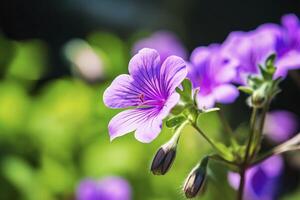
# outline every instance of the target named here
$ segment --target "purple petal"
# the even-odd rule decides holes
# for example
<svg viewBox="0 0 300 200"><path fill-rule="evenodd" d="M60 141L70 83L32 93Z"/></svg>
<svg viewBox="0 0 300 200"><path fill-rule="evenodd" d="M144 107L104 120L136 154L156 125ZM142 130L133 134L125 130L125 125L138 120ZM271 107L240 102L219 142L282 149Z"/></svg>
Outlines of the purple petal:
<svg viewBox="0 0 300 200"><path fill-rule="evenodd" d="M223 60L223 67L220 67L217 74L216 73L215 78L216 82L221 83L231 82L236 76L237 74L237 69L235 69L239 66L239 62L237 59L226 56L224 56L222 62ZM222 64L219 64L219 66L222 66ZM225 63L226 61L226 65Z"/></svg>
<svg viewBox="0 0 300 200"><path fill-rule="evenodd" d="M160 68L161 70L160 61L160 57L157 51L153 49L149 49L145 48L141 50L130 60L129 65L129 72L135 82L135 86L141 90L142 90L144 95L149 98L152 99L160 99L162 94L159 81L160 75Z"/></svg>
<svg viewBox="0 0 300 200"><path fill-rule="evenodd" d="M150 48L154 49L158 51L161 57L162 62L163 61L168 57L173 55L181 57L185 60L187 56L187 52L186 50L176 36L172 33L168 31L157 31L149 37L143 39L139 41L134 45L133 50L132 52L135 54L140 50L144 48Z"/></svg>
<svg viewBox="0 0 300 200"><path fill-rule="evenodd" d="M135 133L135 136L137 140L144 143L148 143L155 139L161 131L162 122L165 117L167 117L171 110L178 102L180 98L180 94L174 93L168 99L161 110L156 109L153 109L147 120L140 124Z"/></svg>
<svg viewBox="0 0 300 200"><path fill-rule="evenodd" d="M136 108L138 109L134 109L123 111L114 116L109 123L108 127L111 141L117 137L123 136L124 135L137 129L139 126L141 124L147 120L147 116L151 109L147 108L148 109Z"/></svg>
<svg viewBox="0 0 300 200"><path fill-rule="evenodd" d="M97 185L98 189L98 199L96 200L130 200L131 198L131 188L127 181L118 177L107 177L107 178L100 180Z"/></svg>
<svg viewBox="0 0 300 200"><path fill-rule="evenodd" d="M281 173L283 169L283 160L281 156L272 156L260 164L260 167L264 170L266 174L269 178L278 177Z"/></svg>
<svg viewBox="0 0 300 200"><path fill-rule="evenodd" d="M268 178L265 172L265 171L260 168L259 167L253 176L250 183L251 183L251 186L255 195L259 197L259 196L263 195L265 190L265 186L267 185Z"/></svg>
<svg viewBox="0 0 300 200"><path fill-rule="evenodd" d="M246 175L245 191L244 194L246 200L272 200L277 194L278 183L283 167L283 159L279 156L274 156L261 163L247 170ZM240 177L238 173L228 172L228 180L230 184L233 188L237 190L240 182Z"/></svg>
<svg viewBox="0 0 300 200"><path fill-rule="evenodd" d="M120 75L114 79L114 80L111 84L105 91L103 95L103 99L104 103L107 107L114 108L126 108L131 106L135 106L139 105L140 101L138 97L141 92L140 91L133 83L134 83L133 79L128 75L123 74L125 75Z"/></svg>
<svg viewBox="0 0 300 200"><path fill-rule="evenodd" d="M234 85L228 84L224 84L219 86L215 88L214 87L213 94L217 102L224 103L231 103L235 101L239 94L238 90Z"/></svg>
<svg viewBox="0 0 300 200"><path fill-rule="evenodd" d="M76 195L76 199L79 200L98 200L97 195L97 186L95 181L88 179L81 181L77 189Z"/></svg>
<svg viewBox="0 0 300 200"><path fill-rule="evenodd" d="M283 110L277 110L268 113L266 119L264 127L264 134L270 139L275 142L279 143L284 141L288 139L297 132L299 118L298 120L297 116L290 112Z"/></svg>
<svg viewBox="0 0 300 200"><path fill-rule="evenodd" d="M240 175L238 173L230 172L228 174L228 179L229 183L233 188L237 190L239 186L240 180Z"/></svg>
<svg viewBox="0 0 300 200"><path fill-rule="evenodd" d="M179 86L184 79L186 77L187 73L186 65L184 60L176 56L169 56L164 62L161 67L160 77L161 87L165 94L169 95L170 94Z"/></svg>
<svg viewBox="0 0 300 200"><path fill-rule="evenodd" d="M289 36L291 40L291 41L296 42L300 42L299 40L300 38L299 33L300 25L299 20L297 16L293 14L287 14L289 15L284 15L282 18L282 24L285 29L286 29Z"/></svg>
<svg viewBox="0 0 300 200"><path fill-rule="evenodd" d="M281 57L280 57L276 63L276 67L277 67L274 77L275 78L281 77L285 78L287 75L289 70L299 69L300 67L300 49L299 51L293 50L294 51L290 51Z"/></svg>
<svg viewBox="0 0 300 200"><path fill-rule="evenodd" d="M204 47L199 47L195 49L194 49L191 55L191 58L190 59L193 64L196 65L202 66L203 63L206 62L206 61L209 57L211 53L210 52L208 48Z"/></svg>
<svg viewBox="0 0 300 200"><path fill-rule="evenodd" d="M200 93L198 95L196 101L197 99L197 104L200 110L201 109L205 109L212 108L214 106L215 102L214 96L212 94L204 95L201 94L201 87L200 89Z"/></svg>

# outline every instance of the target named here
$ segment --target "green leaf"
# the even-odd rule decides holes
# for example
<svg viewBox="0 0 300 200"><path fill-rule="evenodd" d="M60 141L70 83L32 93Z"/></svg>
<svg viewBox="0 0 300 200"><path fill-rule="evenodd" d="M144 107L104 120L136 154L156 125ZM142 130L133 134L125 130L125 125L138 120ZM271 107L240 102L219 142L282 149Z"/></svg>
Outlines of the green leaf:
<svg viewBox="0 0 300 200"><path fill-rule="evenodd" d="M254 76L249 76L247 80L247 84L250 85L248 86L254 89L256 89L264 82L261 78Z"/></svg>
<svg viewBox="0 0 300 200"><path fill-rule="evenodd" d="M260 64L259 66L260 72L262 76L264 79L265 80L272 80L273 75L275 71L276 70L269 69L271 70L267 70L267 68L263 68Z"/></svg>
<svg viewBox="0 0 300 200"><path fill-rule="evenodd" d="M265 65L267 69L272 68L274 68L274 63L276 58L276 54L272 54L269 56L268 57L265 62Z"/></svg>
<svg viewBox="0 0 300 200"><path fill-rule="evenodd" d="M178 126L184 122L186 120L184 116L178 116L174 117L166 121L166 125L168 128L172 128Z"/></svg>
<svg viewBox="0 0 300 200"><path fill-rule="evenodd" d="M215 142L215 146L216 146L218 151L219 151L220 156L221 156L225 159L229 161L234 161L234 156L231 151L230 148L226 147L224 144L217 142Z"/></svg>
<svg viewBox="0 0 300 200"><path fill-rule="evenodd" d="M179 105L177 104L173 109L172 107L171 113L174 115L178 115L182 113L185 108L185 106L183 105Z"/></svg>
<svg viewBox="0 0 300 200"><path fill-rule="evenodd" d="M245 86L239 86L238 89L243 92L250 95L253 93L253 89L249 87Z"/></svg>
<svg viewBox="0 0 300 200"><path fill-rule="evenodd" d="M182 100L186 102L191 102L192 98L192 84L189 79L184 79L182 83L181 84L182 88L181 90L178 86L178 88L176 88L176 90L180 95Z"/></svg>

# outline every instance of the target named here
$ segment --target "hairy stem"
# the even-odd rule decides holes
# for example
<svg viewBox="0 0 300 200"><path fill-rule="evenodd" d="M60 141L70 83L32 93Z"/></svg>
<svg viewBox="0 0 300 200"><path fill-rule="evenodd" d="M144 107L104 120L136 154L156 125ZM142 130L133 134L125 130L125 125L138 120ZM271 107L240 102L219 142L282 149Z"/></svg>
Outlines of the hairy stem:
<svg viewBox="0 0 300 200"><path fill-rule="evenodd" d="M247 164L249 157L252 144L254 136L255 136L255 126L258 113L258 109L257 108L253 108L250 121L250 134L248 142L246 148L245 154L244 165L248 165Z"/></svg>
<svg viewBox="0 0 300 200"><path fill-rule="evenodd" d="M248 166L248 161L252 144L255 130L255 126L258 112L258 109L254 107L252 111L251 117L250 120L250 134L246 148L245 156L244 161L240 166L240 180L238 192L237 196L237 200L243 200L244 188L246 176L246 170Z"/></svg>
<svg viewBox="0 0 300 200"><path fill-rule="evenodd" d="M266 104L263 108L262 113L260 119L259 128L258 126L258 131L256 132L254 140L257 142L257 145L252 153L251 158L251 159L255 157L256 153L260 150L261 142L263 131L264 126L267 113L269 109L270 105L270 101L269 99L266 103Z"/></svg>
<svg viewBox="0 0 300 200"><path fill-rule="evenodd" d="M251 166L253 166L260 163L265 160L274 155L276 155L290 151L293 151L300 150L300 133L297 134L297 135L285 142L277 146L276 146L270 150L263 154L257 157L251 164Z"/></svg>

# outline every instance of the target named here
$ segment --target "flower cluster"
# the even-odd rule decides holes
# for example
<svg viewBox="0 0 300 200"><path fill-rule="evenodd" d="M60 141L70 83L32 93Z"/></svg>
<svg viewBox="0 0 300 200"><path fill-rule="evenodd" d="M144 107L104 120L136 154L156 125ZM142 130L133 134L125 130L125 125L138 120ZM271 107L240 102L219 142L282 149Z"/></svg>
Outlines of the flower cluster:
<svg viewBox="0 0 300 200"><path fill-rule="evenodd" d="M258 64L262 64L271 53L276 53L277 57L276 65L278 69L274 75L274 78L281 77L286 77L288 70L299 69L300 65L300 23L297 17L292 14L282 16L282 26L274 24L265 24L260 26L255 30L248 32L243 32L239 31L231 33L225 41L223 45L225 50L230 53L232 57L239 60L239 65L237 69L237 76L234 81L241 84L245 84L248 75L257 74L259 71Z"/></svg>
<svg viewBox="0 0 300 200"><path fill-rule="evenodd" d="M163 175L169 170L176 156L176 149L182 128L186 125L191 125L212 146L216 154L211 154L205 157L190 173L183 188L186 198L193 198L202 191L207 179L206 169L210 160L215 160L226 164L230 170L240 173L228 175L234 188L239 181L239 192L238 199L243 199L244 182L246 187L245 192L250 199L273 199L276 188L274 181L278 179L283 165L282 157L268 157L292 150L299 149L299 138L296 137L265 154L261 153L261 143L264 133L278 142L288 139L290 133L296 130L296 125L288 118L296 118L286 113L273 113L267 114L272 99L280 92L279 84L287 75L289 70L300 68L300 24L298 18L291 14L282 17L282 25L270 24L265 24L250 32L232 32L223 43L197 47L192 53L189 60L186 59L186 54L179 42L175 37L165 32L160 32L138 42L132 51L136 53L129 63L129 75L125 74L118 76L104 92L103 99L106 106L115 109L128 109L121 112L110 120L108 127L111 140L134 131L136 139L147 144L160 134L164 120L167 126L174 133L171 139L159 148L152 162L151 171L156 175ZM234 102L239 95L239 90L249 94L248 104L252 109L249 131L249 139L240 141L236 137L234 132L223 117L218 108L214 108L216 103L225 104ZM198 117L204 113L218 111L225 130L230 134L230 146L213 140L203 132L198 124ZM292 131L281 131L280 126L277 130L271 129L277 118ZM272 169L273 162L277 165L278 169ZM264 187L259 186L260 182L264 182Z"/></svg>

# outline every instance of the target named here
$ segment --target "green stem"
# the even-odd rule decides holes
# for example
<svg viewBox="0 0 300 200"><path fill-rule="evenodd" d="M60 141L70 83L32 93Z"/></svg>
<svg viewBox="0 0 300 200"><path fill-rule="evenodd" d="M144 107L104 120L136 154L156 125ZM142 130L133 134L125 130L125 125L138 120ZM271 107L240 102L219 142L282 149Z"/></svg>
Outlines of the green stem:
<svg viewBox="0 0 300 200"><path fill-rule="evenodd" d="M250 122L250 134L248 142L246 148L244 163L246 165L248 161L249 157L252 144L255 132L255 126L258 113L258 108L256 108L254 107L252 111Z"/></svg>
<svg viewBox="0 0 300 200"><path fill-rule="evenodd" d="M246 176L245 175L245 169L243 169L242 171L241 169L240 176L240 182L238 192L237 200L243 200L244 189Z"/></svg>
<svg viewBox="0 0 300 200"><path fill-rule="evenodd" d="M210 155L209 158L215 161L220 162L224 164L229 166L230 167L235 169L236 171L238 168L237 169L238 165L234 162L229 161L216 154L212 154L214 155Z"/></svg>
<svg viewBox="0 0 300 200"><path fill-rule="evenodd" d="M212 140L208 137L206 135L197 125L196 123L192 122L191 123L191 124L198 132L215 150L220 151L216 145L215 144L213 140Z"/></svg>
<svg viewBox="0 0 300 200"><path fill-rule="evenodd" d="M270 106L270 100L267 100L266 104L263 108L262 113L260 119L260 123L257 131L255 135L254 140L257 145L250 156L251 156L251 159L255 157L255 156L258 152L260 150L261 144L262 134L265 122L266 116Z"/></svg>
<svg viewBox="0 0 300 200"><path fill-rule="evenodd" d="M250 134L246 148L245 156L244 161L240 166L240 180L239 187L238 191L237 200L243 200L244 188L246 176L245 177L246 170L248 166L248 161L251 148L254 135L256 121L257 117L258 110L259 109L254 107L252 111L251 117L250 120Z"/></svg>
<svg viewBox="0 0 300 200"><path fill-rule="evenodd" d="M272 148L272 149L261 155L252 162L251 165L252 166L256 165L274 155L276 155L290 151L300 150L300 133L297 134L297 135L285 142Z"/></svg>

